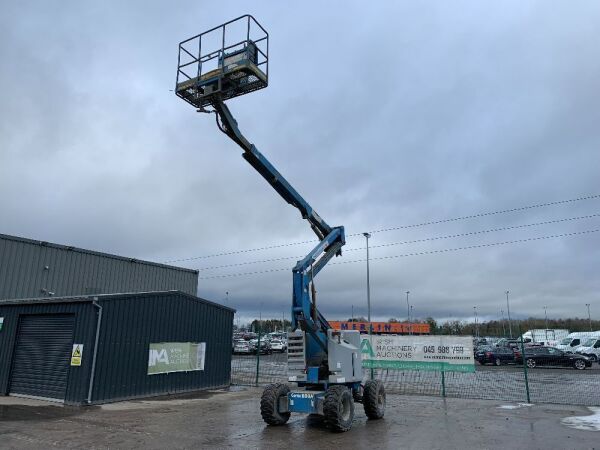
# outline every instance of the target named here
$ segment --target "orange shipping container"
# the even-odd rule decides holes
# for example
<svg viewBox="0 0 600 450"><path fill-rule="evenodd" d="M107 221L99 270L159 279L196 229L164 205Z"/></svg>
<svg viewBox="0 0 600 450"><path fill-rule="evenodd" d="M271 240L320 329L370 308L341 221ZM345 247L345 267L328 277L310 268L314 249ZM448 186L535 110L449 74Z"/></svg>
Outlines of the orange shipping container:
<svg viewBox="0 0 600 450"><path fill-rule="evenodd" d="M372 333L379 333L402 334L407 334L411 333L416 334L430 334L430 325L421 323L398 323L376 322L371 322L372 326ZM340 330L358 330L365 333L368 333L368 322L356 322L334 321L329 321L329 323L333 329Z"/></svg>

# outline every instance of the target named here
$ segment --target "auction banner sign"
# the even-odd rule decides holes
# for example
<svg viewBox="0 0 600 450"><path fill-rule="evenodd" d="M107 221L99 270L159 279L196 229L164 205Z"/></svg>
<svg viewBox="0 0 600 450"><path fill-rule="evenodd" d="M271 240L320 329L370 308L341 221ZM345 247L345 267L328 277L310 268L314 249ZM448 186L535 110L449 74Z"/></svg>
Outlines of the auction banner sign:
<svg viewBox="0 0 600 450"><path fill-rule="evenodd" d="M161 343L151 343L149 347L148 370L147 374L151 375L165 373L186 371L195 371L204 370L205 355L206 343L195 343L187 342L183 343L173 342L165 342Z"/></svg>
<svg viewBox="0 0 600 450"><path fill-rule="evenodd" d="M474 362L473 342L471 337L447 336L408 336L362 335L361 348L363 367L367 368L424 370L450 372L475 372Z"/></svg>

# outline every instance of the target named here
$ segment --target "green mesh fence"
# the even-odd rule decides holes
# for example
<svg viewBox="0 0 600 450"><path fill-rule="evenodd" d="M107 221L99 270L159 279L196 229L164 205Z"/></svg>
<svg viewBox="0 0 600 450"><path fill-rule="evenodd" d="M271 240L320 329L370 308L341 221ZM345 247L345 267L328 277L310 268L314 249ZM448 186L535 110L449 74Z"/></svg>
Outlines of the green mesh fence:
<svg viewBox="0 0 600 450"><path fill-rule="evenodd" d="M447 397L496 400L500 401L527 402L527 386L529 390L531 403L551 403L593 406L600 406L600 365L596 362L580 370L554 359L545 364L538 364L532 368L527 368L527 384L525 378L525 367L521 364L512 364L497 366L476 364L476 371L472 373L445 372L443 383L441 373L433 371L374 369L374 377L383 381L387 392L396 394L441 396L445 393ZM286 353L274 353L265 355L233 355L231 381L233 385L261 385L287 381ZM532 356L526 349L526 361L528 356ZM365 369L365 380L368 373Z"/></svg>

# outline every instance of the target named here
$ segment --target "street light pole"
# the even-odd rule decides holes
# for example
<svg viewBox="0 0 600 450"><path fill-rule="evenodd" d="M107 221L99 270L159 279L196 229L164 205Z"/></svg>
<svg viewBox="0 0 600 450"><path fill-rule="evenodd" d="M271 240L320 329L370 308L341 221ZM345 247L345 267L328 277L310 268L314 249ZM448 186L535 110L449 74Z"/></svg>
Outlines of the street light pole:
<svg viewBox="0 0 600 450"><path fill-rule="evenodd" d="M590 333L592 331L592 327L590 311L590 303L586 303L588 313L588 317Z"/></svg>
<svg viewBox="0 0 600 450"><path fill-rule="evenodd" d="M549 345L547 344L548 338L547 332L548 330L548 324L547 309L547 305L544 305L545 317L545 345Z"/></svg>
<svg viewBox="0 0 600 450"><path fill-rule="evenodd" d="M371 334L371 313L370 290L370 279L369 256L369 239L371 236L367 231L363 234L366 239L367 261L367 302L369 329L369 334Z"/></svg>
<svg viewBox="0 0 600 450"><path fill-rule="evenodd" d="M512 328L510 315L509 298L509 290L506 290L505 292L506 296L507 308L508 321L509 329L509 338L512 338Z"/></svg>
<svg viewBox="0 0 600 450"><path fill-rule="evenodd" d="M406 291L406 295L407 311L407 318L409 326L409 335L410 333L410 312L409 299L409 295L410 291Z"/></svg>
<svg viewBox="0 0 600 450"><path fill-rule="evenodd" d="M371 313L370 290L370 280L369 257L369 238L372 236L367 232L362 233L366 239L367 261L367 301L368 325L369 343L372 344L371 336L372 332L371 317ZM370 376L371 381L374 377L374 371L371 367Z"/></svg>
<svg viewBox="0 0 600 450"><path fill-rule="evenodd" d="M413 331L412 326L412 324L414 320L413 309L413 305L410 305L410 319L411 317L409 324L409 332L411 336Z"/></svg>
<svg viewBox="0 0 600 450"><path fill-rule="evenodd" d="M478 321L477 311L477 307L475 306L472 308L474 309L475 325L475 335L477 339L479 338Z"/></svg>
<svg viewBox="0 0 600 450"><path fill-rule="evenodd" d="M504 311L501 309L502 320L503 336L504 338L506 334L505 325Z"/></svg>

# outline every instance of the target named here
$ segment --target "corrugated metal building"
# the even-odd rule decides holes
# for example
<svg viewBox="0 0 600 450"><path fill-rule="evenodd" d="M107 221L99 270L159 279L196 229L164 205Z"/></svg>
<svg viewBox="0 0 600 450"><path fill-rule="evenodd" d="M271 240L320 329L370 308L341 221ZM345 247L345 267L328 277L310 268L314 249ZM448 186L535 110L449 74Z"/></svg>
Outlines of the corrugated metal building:
<svg viewBox="0 0 600 450"><path fill-rule="evenodd" d="M193 295L197 295L198 271L149 262L67 246L0 234L0 299L30 298L50 296L61 296L84 295L127 292L139 292L177 290Z"/></svg>
<svg viewBox="0 0 600 450"><path fill-rule="evenodd" d="M234 310L182 292L159 292L0 301L0 394L30 396L63 401L68 404L101 403L118 400L228 386L230 379L232 326Z"/></svg>

